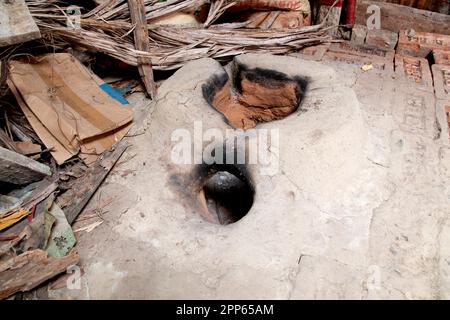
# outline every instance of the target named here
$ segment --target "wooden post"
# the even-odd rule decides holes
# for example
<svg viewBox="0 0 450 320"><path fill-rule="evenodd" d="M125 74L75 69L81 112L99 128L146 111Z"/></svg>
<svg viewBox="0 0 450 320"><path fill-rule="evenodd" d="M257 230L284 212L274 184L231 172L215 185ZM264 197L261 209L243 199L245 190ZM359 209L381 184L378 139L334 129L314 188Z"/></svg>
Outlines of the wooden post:
<svg viewBox="0 0 450 320"><path fill-rule="evenodd" d="M327 16L327 20L325 22L325 26L334 26L335 28L329 30L329 33L334 36L338 35L338 26L340 22L342 8L343 4L343 0L319 0L320 5L319 14L319 22L322 23Z"/></svg>
<svg viewBox="0 0 450 320"><path fill-rule="evenodd" d="M150 45L149 44L149 37L145 12L144 0L128 0L128 4L130 12L131 21L135 25L134 32L135 48L140 51L149 52ZM138 69L146 90L148 96L154 99L156 92L156 87L153 76L153 72L152 68L151 59L146 57L138 57Z"/></svg>
<svg viewBox="0 0 450 320"><path fill-rule="evenodd" d="M107 152L100 157L97 162L90 166L85 175L74 181L70 189L56 199L57 204L62 208L70 225L72 224L99 187L110 171L125 151L128 146L124 140L122 140L116 144L113 149Z"/></svg>

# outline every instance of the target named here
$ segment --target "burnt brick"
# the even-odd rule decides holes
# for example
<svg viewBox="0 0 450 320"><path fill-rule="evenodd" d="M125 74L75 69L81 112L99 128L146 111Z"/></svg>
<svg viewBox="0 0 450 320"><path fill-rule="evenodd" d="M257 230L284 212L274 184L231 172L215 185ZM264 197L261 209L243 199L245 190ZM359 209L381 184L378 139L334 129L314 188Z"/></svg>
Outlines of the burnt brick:
<svg viewBox="0 0 450 320"><path fill-rule="evenodd" d="M422 89L429 91L433 91L433 82L430 69L429 64L427 60L423 58L414 57L397 54L395 57L395 67L397 76L401 79L406 79L408 82L416 84L417 88Z"/></svg>

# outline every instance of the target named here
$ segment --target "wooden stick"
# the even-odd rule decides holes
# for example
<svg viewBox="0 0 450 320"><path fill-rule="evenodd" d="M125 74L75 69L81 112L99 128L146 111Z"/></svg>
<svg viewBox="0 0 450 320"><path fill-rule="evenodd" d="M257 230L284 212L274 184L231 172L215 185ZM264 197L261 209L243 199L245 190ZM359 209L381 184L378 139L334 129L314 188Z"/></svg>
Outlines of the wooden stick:
<svg viewBox="0 0 450 320"><path fill-rule="evenodd" d="M76 264L79 260L79 254L73 249L67 256L58 258L49 257L46 251L38 249L36 250L28 251L16 257L10 259L4 262L0 263L0 299L4 299L15 293L28 291L59 274L66 271L68 267Z"/></svg>
<svg viewBox="0 0 450 320"><path fill-rule="evenodd" d="M136 50L147 52L151 51L150 50L149 37L146 20L144 0L128 0L128 4L130 12L131 22L136 25L133 32L134 34L135 46ZM153 99L156 93L156 85L154 81L151 61L152 60L146 57L140 56L138 58L138 69L141 77L144 83L146 89L147 95Z"/></svg>
<svg viewBox="0 0 450 320"><path fill-rule="evenodd" d="M103 154L87 171L85 175L74 181L70 189L56 199L57 204L63 209L69 223L72 224L78 215L88 202L121 156L125 151L128 146L124 140L121 140L114 146L112 150Z"/></svg>

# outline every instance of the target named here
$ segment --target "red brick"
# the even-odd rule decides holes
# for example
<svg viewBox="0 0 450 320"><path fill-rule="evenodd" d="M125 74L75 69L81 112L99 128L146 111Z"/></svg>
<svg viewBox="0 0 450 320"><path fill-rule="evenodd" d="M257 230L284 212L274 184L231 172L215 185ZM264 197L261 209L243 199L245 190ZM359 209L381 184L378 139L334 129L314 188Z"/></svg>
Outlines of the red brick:
<svg viewBox="0 0 450 320"><path fill-rule="evenodd" d="M433 82L429 65L427 60L423 58L414 57L397 54L395 57L395 69L397 74L399 78L406 78L410 82L414 83L420 87L429 91L433 91Z"/></svg>
<svg viewBox="0 0 450 320"><path fill-rule="evenodd" d="M425 58L433 51L431 50L433 49L420 47L419 45L412 45L398 44L397 48L396 49L396 53L399 54L407 56L411 56L416 57Z"/></svg>
<svg viewBox="0 0 450 320"><path fill-rule="evenodd" d="M394 119L398 124L401 130L431 138L435 137L436 133L435 127L436 119L436 103L434 95L432 91L418 90L411 86L403 86L394 97L392 112L392 115Z"/></svg>
<svg viewBox="0 0 450 320"><path fill-rule="evenodd" d="M419 32L414 32L413 36L408 37L408 30L402 30L399 34L399 43L403 43L416 44L420 45L422 47L426 47L434 49L450 50L450 35L437 34L433 33Z"/></svg>
<svg viewBox="0 0 450 320"><path fill-rule="evenodd" d="M450 113L450 101L447 106L446 104L444 108L445 108L445 110L446 114L449 115Z"/></svg>
<svg viewBox="0 0 450 320"><path fill-rule="evenodd" d="M435 94L438 99L442 99L450 101L450 65L444 65L436 64L432 66L433 77L434 81Z"/></svg>
<svg viewBox="0 0 450 320"><path fill-rule="evenodd" d="M325 54L325 56L328 60L341 61L353 64L361 65L366 64L372 64L375 68L383 70L392 70L392 66L395 53L394 50L384 49L371 46L360 46L352 44L348 42L342 42L340 43L333 43Z"/></svg>
<svg viewBox="0 0 450 320"><path fill-rule="evenodd" d="M408 36L408 30L401 30L399 34L399 39L397 49L397 53L405 53L408 49L410 52L416 52L417 56L424 57L423 54L435 49L448 51L450 48L450 36L448 35L430 33L422 32L414 32L412 36Z"/></svg>
<svg viewBox="0 0 450 320"><path fill-rule="evenodd" d="M450 51L441 50L435 49L433 52L434 61L437 65L438 64L450 65Z"/></svg>
<svg viewBox="0 0 450 320"><path fill-rule="evenodd" d="M402 0L403 3L408 5L397 5L401 0L357 0L356 23L359 24L366 25L370 13L367 13L369 6L374 5L379 6L381 13L381 25L383 29L390 30L396 32L412 28L418 31L448 34L450 22L450 16L429 11L417 9L409 6L413 3L436 2L444 2L447 0Z"/></svg>

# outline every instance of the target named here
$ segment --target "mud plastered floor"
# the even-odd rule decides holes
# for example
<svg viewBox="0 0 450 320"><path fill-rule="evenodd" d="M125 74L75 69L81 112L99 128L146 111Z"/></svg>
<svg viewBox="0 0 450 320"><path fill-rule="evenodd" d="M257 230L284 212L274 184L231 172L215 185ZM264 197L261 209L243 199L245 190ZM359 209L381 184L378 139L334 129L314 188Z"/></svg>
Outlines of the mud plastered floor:
<svg viewBox="0 0 450 320"><path fill-rule="evenodd" d="M136 111L137 124L129 139L131 145L80 216L100 212L104 221L92 231L77 233L82 272L80 289L66 288L50 291L50 298L106 299L131 298L158 299L411 299L450 298L450 147L448 131L432 87L424 87L391 70L374 69L364 72L360 66L331 61L319 63L334 69L341 84L356 93L367 141L349 181L336 181L336 190L317 191L312 195L287 174L280 173L273 184L270 178L259 179L255 193L274 197L270 207L258 210L266 214L249 214L236 223L224 226L209 223L193 211L170 186L164 148L170 147L158 143L161 139L152 127L158 121L153 104L138 93L130 98ZM183 90L194 89L181 87L168 89L163 99L178 99ZM325 159L328 155L318 155L318 159Z"/></svg>

